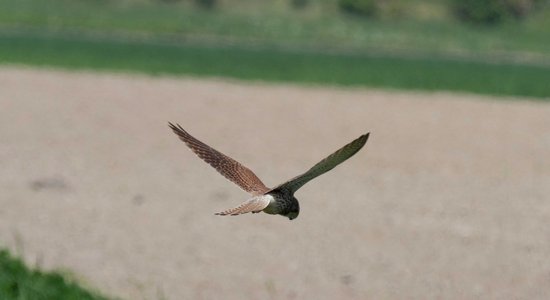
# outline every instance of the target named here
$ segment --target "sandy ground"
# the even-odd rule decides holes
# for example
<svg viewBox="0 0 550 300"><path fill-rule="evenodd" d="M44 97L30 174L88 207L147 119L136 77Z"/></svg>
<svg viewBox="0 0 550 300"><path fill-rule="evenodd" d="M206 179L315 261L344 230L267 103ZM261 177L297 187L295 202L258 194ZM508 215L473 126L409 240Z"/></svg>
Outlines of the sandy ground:
<svg viewBox="0 0 550 300"><path fill-rule="evenodd" d="M0 245L22 254L28 263L50 269L68 269L84 282L113 296L131 299L550 299L550 104L441 93L429 94L246 83L227 81L68 72L1 67L0 78ZM344 164L304 186L296 195L301 202L301 215L295 220L263 214L228 217L213 216L214 212L237 205L248 196L191 153L167 128L167 121L177 122L199 138L247 165L270 187L306 170L320 159L368 130L373 133L365 149Z"/></svg>

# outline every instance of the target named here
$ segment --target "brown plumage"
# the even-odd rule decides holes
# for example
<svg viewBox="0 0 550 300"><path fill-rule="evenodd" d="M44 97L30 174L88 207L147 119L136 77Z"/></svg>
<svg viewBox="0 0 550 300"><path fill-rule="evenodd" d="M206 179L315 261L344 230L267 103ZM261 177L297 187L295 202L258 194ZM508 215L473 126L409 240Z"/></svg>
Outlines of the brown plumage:
<svg viewBox="0 0 550 300"><path fill-rule="evenodd" d="M259 195L264 193L269 190L257 176L252 171L233 159L214 149L198 140L186 132L180 125L175 126L169 122L170 127L189 148L202 159L216 169L221 174L228 179L238 185L244 190L255 195Z"/></svg>
<svg viewBox="0 0 550 300"><path fill-rule="evenodd" d="M298 216L299 212L299 204L294 194L298 189L308 182L316 177L329 171L358 152L365 144L369 136L369 133L363 135L343 147L319 162L306 172L290 180L271 189L267 188L259 178L249 169L238 162L200 141L189 134L178 124L169 123L170 127L173 131L191 150L225 177L253 195L253 197L236 207L217 213L217 215L237 215L250 212L256 213L263 211L269 214L279 214L287 217L292 220Z"/></svg>

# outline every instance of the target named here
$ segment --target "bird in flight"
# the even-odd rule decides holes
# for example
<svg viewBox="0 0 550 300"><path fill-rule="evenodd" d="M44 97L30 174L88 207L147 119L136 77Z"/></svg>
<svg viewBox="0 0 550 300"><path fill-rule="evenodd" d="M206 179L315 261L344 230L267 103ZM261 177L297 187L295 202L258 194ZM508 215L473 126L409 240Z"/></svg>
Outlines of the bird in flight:
<svg viewBox="0 0 550 300"><path fill-rule="evenodd" d="M262 181L249 169L240 163L198 140L192 136L178 124L169 123L169 126L178 137L198 156L213 167L222 175L239 186L244 190L252 194L251 198L236 207L225 210L215 214L224 216L229 215L233 216L251 212L258 213L262 211L268 214L278 214L287 217L291 220L295 219L299 214L300 209L298 200L294 197L294 193L306 183L332 169L355 154L365 145L370 133L366 133L338 150L316 164L306 172L287 181L273 188L266 187Z"/></svg>

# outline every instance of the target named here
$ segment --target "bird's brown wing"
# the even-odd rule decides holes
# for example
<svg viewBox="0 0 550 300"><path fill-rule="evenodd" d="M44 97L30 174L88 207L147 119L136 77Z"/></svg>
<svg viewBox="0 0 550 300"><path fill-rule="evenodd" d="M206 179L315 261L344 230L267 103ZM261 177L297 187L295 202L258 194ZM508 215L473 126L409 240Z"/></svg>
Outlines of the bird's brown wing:
<svg viewBox="0 0 550 300"><path fill-rule="evenodd" d="M190 149L202 159L213 167L221 174L228 179L238 185L244 190L255 195L262 194L269 190L257 176L252 171L233 159L205 144L192 136L188 133L178 124L169 123L170 127L173 131Z"/></svg>
<svg viewBox="0 0 550 300"><path fill-rule="evenodd" d="M268 192L279 190L286 190L292 193L296 192L298 189L311 180L325 173L349 158L359 151L365 144L368 138L370 133L368 133L361 136L343 147L327 157L315 165L305 173L294 178L272 189Z"/></svg>
<svg viewBox="0 0 550 300"><path fill-rule="evenodd" d="M252 212L256 213L261 211L269 205L270 200L266 197L258 196L246 201L242 203L238 206L215 214L224 216L227 215L233 215L233 216L246 213Z"/></svg>

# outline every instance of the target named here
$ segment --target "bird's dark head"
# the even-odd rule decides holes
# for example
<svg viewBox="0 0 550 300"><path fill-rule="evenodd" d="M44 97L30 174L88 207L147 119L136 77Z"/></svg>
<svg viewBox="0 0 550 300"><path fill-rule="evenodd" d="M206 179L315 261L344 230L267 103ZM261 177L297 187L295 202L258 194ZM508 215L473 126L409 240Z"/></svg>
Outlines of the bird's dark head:
<svg viewBox="0 0 550 300"><path fill-rule="evenodd" d="M283 216L285 216L289 218L289 220L292 220L298 217L300 210L299 203L296 198L292 197L293 198L288 213Z"/></svg>

